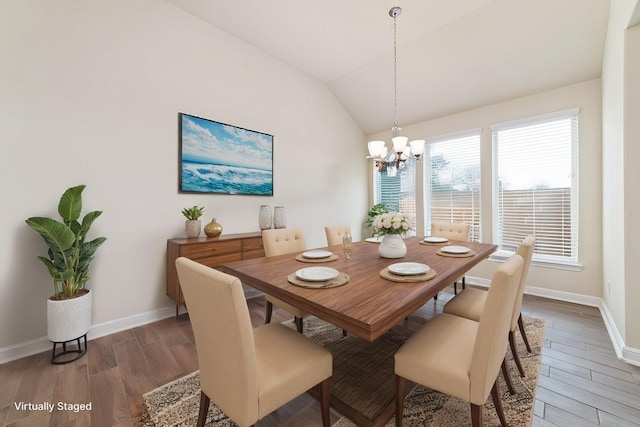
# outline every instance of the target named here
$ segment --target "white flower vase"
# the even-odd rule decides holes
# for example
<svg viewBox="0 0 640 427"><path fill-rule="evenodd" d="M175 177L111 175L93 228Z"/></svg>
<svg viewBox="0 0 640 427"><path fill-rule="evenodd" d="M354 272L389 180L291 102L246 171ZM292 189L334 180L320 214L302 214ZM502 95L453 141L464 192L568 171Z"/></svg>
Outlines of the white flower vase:
<svg viewBox="0 0 640 427"><path fill-rule="evenodd" d="M379 246L378 251L380 257L385 258L401 258L405 256L407 252L407 248L400 234L385 234Z"/></svg>

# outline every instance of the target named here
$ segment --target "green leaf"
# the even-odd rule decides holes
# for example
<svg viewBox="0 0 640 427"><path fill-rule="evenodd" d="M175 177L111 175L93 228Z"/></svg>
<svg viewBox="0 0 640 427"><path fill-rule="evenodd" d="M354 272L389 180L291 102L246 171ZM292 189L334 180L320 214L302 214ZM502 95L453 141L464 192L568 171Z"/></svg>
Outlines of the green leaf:
<svg viewBox="0 0 640 427"><path fill-rule="evenodd" d="M93 223L102 213L102 211L93 211L88 213L84 216L84 217L82 221L81 229L77 232L76 233L81 235L84 238L88 232Z"/></svg>
<svg viewBox="0 0 640 427"><path fill-rule="evenodd" d="M80 217L82 206L82 192L86 186L84 185L79 185L67 189L61 197L58 207L58 212L66 224L76 220Z"/></svg>
<svg viewBox="0 0 640 427"><path fill-rule="evenodd" d="M72 247L75 241L75 235L71 229L66 225L50 218L40 217L33 217L28 219L24 222L41 235L49 247L62 253Z"/></svg>

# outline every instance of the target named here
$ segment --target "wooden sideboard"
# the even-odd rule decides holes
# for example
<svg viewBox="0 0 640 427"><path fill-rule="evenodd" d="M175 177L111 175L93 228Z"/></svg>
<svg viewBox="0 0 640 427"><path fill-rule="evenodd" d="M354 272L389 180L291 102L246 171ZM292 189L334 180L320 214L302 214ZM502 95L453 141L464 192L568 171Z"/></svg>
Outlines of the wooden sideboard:
<svg viewBox="0 0 640 427"><path fill-rule="evenodd" d="M262 240L262 236L260 232L243 233L223 235L214 238L204 237L167 239L167 275L166 294L176 302L176 315L177 317L180 305L185 305L184 299L179 283L175 266L175 260L179 257L185 257L207 266L214 267L227 262L263 257L265 256Z"/></svg>

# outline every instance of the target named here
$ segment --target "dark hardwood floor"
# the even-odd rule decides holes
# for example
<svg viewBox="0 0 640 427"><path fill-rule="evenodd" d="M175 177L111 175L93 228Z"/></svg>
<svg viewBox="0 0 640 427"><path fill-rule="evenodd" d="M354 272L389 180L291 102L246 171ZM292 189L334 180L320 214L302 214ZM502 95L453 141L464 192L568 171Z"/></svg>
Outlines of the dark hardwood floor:
<svg viewBox="0 0 640 427"><path fill-rule="evenodd" d="M51 365L49 352L0 365L0 425L17 426L133 426L132 415L142 400L142 394L198 369L193 337L187 314L176 319L171 318L90 341L88 354L76 362L65 365ZM546 319L546 332L541 371L536 395L533 426L640 426L640 368L622 362L617 359L598 309L531 296L524 296L523 314ZM319 404L304 394L259 422L258 427L283 426L287 427L320 426ZM440 311L443 305L452 295L443 291L437 301L430 301L399 327L414 330ZM91 403L91 410L56 410L52 412L16 409L16 403ZM264 298L249 300L250 312L254 326L263 324ZM275 309L273 321L281 321L289 317L286 312ZM341 416L332 410L332 422Z"/></svg>

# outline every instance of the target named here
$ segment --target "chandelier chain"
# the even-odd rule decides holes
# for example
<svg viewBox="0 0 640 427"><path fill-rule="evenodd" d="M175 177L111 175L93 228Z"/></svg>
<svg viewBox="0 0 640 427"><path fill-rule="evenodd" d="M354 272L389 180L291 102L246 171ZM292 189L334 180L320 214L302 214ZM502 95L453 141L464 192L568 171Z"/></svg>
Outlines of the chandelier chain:
<svg viewBox="0 0 640 427"><path fill-rule="evenodd" d="M397 14L393 13L394 25L394 125L393 129L394 137L397 136L399 130L397 122L397 21Z"/></svg>

